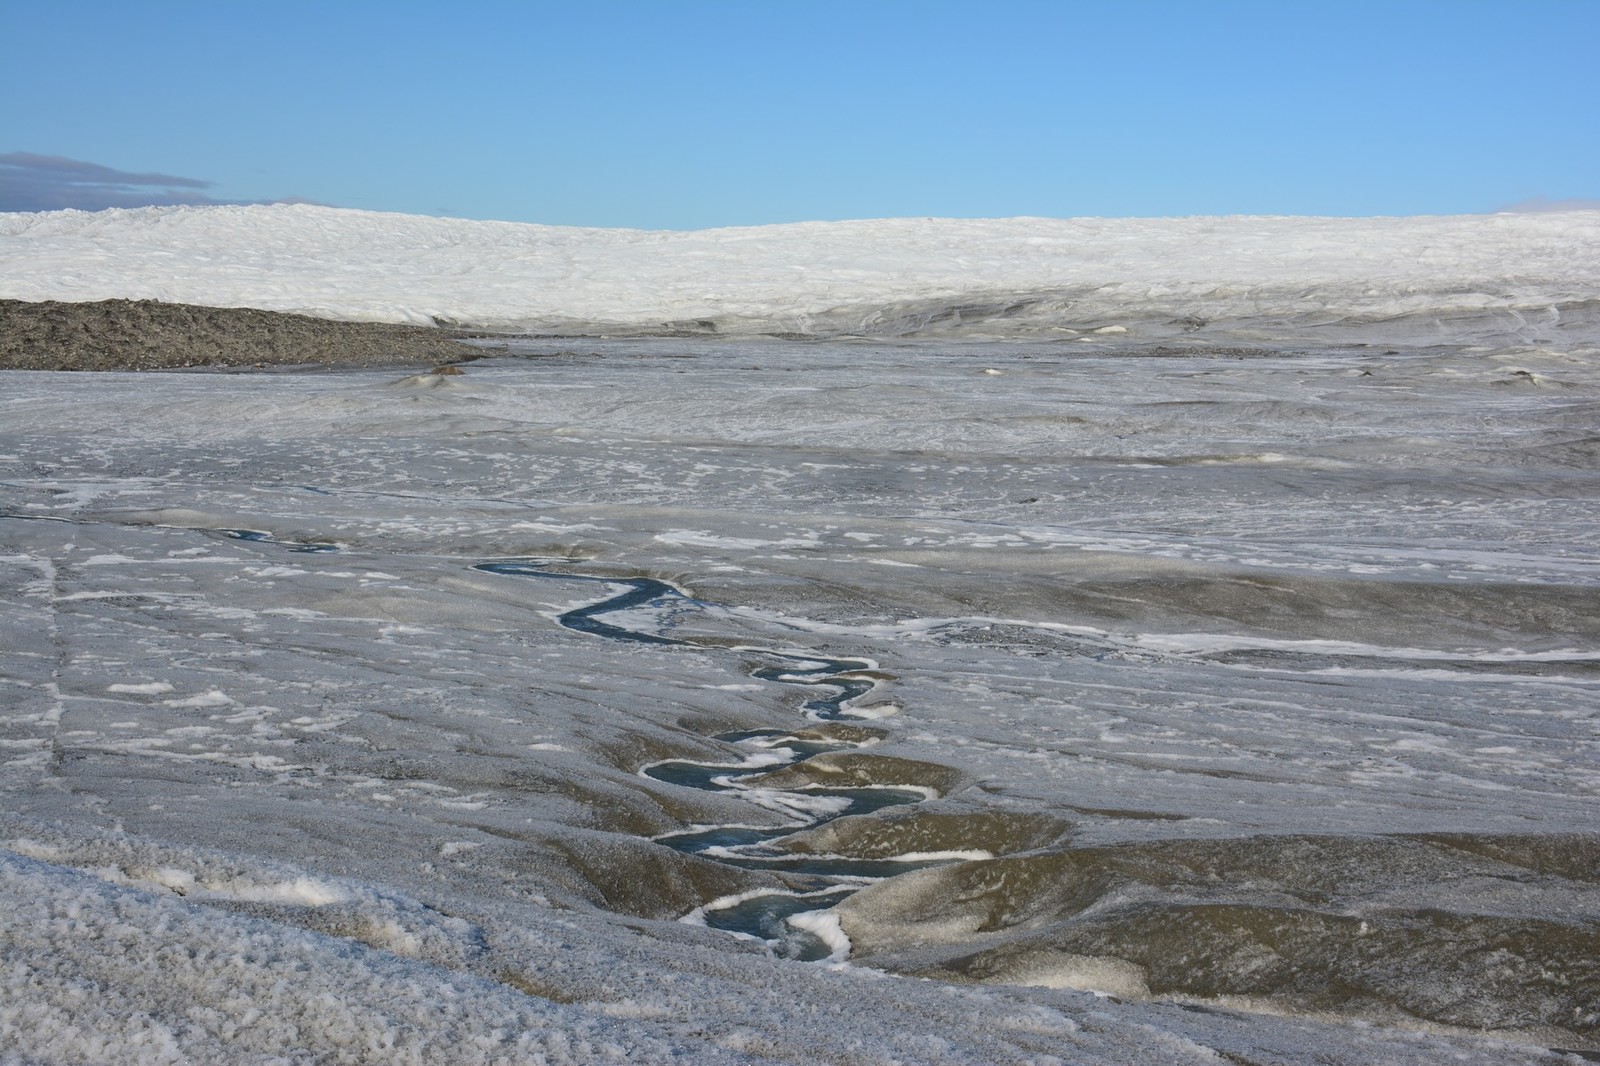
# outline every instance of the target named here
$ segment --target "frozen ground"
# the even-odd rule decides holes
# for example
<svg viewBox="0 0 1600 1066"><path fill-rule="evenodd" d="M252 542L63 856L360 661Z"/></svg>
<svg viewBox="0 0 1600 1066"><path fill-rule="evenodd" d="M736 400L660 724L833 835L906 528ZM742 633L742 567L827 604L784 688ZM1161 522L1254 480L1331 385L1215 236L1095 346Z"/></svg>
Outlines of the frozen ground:
<svg viewBox="0 0 1600 1066"><path fill-rule="evenodd" d="M1463 220L1210 220L1234 239L1259 230L1279 280L1204 301L1192 221L1098 225L1100 263L1146 287L1085 321L1084 304L917 319L941 340L740 338L522 341L452 377L372 370L296 375L7 373L0 432L0 1062L106 1062L1557 1063L1600 1054L1600 355L1593 324L1596 214ZM429 225L437 269L495 228L298 209L221 209L0 219L0 297L160 296L221 305L252 284L295 311L353 292L343 317L378 318L365 286L392 269L399 320L436 313L411 284L464 294L490 275L406 267L401 253ZM572 238L570 303L638 329L680 318L691 288L764 284L785 233L722 230L675 275L642 273L629 311L617 247L692 248L689 234ZM934 275L1003 259L982 243L1009 224L904 223L925 237L979 228L916 261L903 290L831 265L795 298L823 303L859 281L858 307L955 307ZM783 922L775 901L894 863L854 894ZM552 233L516 227L533 249L498 291L507 322ZM900 224L793 229L833 249ZM822 822L842 804L895 788L909 803ZM711 323L723 334L765 329L780 301ZM1419 232L1437 237L1431 266L1399 254ZM176 226L167 267L141 257ZM1227 310L1226 326L1184 317L1201 304ZM307 219L332 235L308 258Z"/></svg>

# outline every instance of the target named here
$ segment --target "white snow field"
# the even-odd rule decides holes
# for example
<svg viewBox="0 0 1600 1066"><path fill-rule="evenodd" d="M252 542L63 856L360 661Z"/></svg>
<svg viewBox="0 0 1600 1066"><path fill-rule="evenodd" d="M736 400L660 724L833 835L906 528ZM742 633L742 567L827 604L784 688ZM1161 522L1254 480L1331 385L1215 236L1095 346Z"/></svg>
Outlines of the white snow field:
<svg viewBox="0 0 1600 1066"><path fill-rule="evenodd" d="M364 369L262 374L6 372L0 405L0 1063L1296 1063L1582 1063L1600 1051L1600 212L1438 219L900 220L674 234L569 230L273 206L0 216L0 299L137 297L570 335L493 337L459 377Z"/></svg>
<svg viewBox="0 0 1600 1066"><path fill-rule="evenodd" d="M696 332L894 335L957 328L1010 335L1142 326L1150 333L1233 327L1304 340L1318 326L1383 323L1389 344L1397 331L1459 341L1475 328L1511 329L1527 338L1560 328L1573 313L1592 319L1600 285L1600 211L1370 219L1251 217L1156 219L897 219L670 232L559 227L383 214L300 205L0 214L0 298L85 301L119 297L297 312L335 319L431 324L434 320L493 329L626 333L674 328Z"/></svg>

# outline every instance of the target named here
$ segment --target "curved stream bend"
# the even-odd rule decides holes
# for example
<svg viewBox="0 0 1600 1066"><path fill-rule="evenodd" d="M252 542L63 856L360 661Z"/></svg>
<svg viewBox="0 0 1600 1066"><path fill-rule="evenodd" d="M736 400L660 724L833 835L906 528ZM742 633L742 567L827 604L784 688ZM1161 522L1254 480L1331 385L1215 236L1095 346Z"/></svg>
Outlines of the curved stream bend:
<svg viewBox="0 0 1600 1066"><path fill-rule="evenodd" d="M711 901L685 918L764 943L778 956L802 960L843 959L850 945L826 910L866 884L909 870L956 861L967 856L921 856L905 859L860 859L792 853L776 846L783 838L843 816L864 814L937 796L930 788L903 786L830 787L811 784L790 788L762 787L761 777L827 752L860 747L873 741L849 741L771 729L721 733L712 737L750 750L748 757L734 764L672 759L650 764L639 772L662 782L736 795L789 816L791 824L779 827L732 825L706 826L663 834L652 839L677 850L745 868L775 870L805 878L806 888L793 892L767 890ZM626 628L602 620L601 616L645 606L666 614L669 620L680 610L706 606L668 583L652 578L613 578L563 573L526 560L476 564L473 569L502 575L600 583L625 590L606 599L565 612L557 620L567 628L597 636L638 643L699 646L699 641ZM736 648L769 660L751 674L761 680L822 690L802 706L807 718L821 722L870 717L853 711L850 704L871 692L878 683L864 674L876 666L868 660L832 657L766 648Z"/></svg>

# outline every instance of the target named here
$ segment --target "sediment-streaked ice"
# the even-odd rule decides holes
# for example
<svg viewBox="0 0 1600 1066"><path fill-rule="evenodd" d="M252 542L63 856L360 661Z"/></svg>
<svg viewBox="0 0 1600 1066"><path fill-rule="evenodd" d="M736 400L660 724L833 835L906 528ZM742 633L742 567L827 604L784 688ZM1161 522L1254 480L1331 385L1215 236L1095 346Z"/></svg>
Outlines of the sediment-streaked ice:
<svg viewBox="0 0 1600 1066"><path fill-rule="evenodd" d="M270 376L9 374L0 413L0 1033L18 1061L833 1062L1551 1062L1599 1049L1600 549L1597 352L1578 343L1330 345L1141 349L1137 323L1111 339L984 343L656 339L523 342L431 390L373 371ZM716 911L778 897L831 959L802 964L715 927ZM665 588L578 631L562 623L642 576ZM909 802L835 820L832 790L902 790ZM867 887L816 898L809 862L875 871ZM689 787L651 773L707 765L726 768L732 787ZM810 710L830 669L849 714ZM686 833L707 833L705 854L668 846Z"/></svg>

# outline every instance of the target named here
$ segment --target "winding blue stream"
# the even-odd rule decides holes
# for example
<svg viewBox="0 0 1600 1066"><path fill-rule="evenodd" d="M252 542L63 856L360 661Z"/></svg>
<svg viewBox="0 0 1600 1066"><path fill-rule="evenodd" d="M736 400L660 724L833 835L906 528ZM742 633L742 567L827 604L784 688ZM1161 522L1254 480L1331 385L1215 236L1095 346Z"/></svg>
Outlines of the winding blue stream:
<svg viewBox="0 0 1600 1066"><path fill-rule="evenodd" d="M761 893L699 912L708 926L764 941L778 956L810 961L837 956L835 946L787 921L796 914L827 909L870 881L953 860L902 861L793 853L773 845L785 837L846 815L860 815L929 798L924 791L910 788L805 786L786 790L767 789L759 783L763 775L804 761L820 753L862 746L845 741L798 737L783 729L730 731L712 738L745 747L766 758L717 763L675 759L652 764L640 771L653 779L680 786L747 796L760 789L767 806L788 809L795 821L783 827L711 826L669 833L653 838L657 843L729 865L799 876L804 887L796 892ZM707 606L665 582L650 578L612 578L562 573L527 560L476 564L474 570L511 576L601 583L624 590L606 599L562 613L557 620L565 627L592 635L642 644L697 645L695 640L630 629L602 620L603 615L646 607L671 617L680 609ZM743 648L770 661L751 672L755 678L773 683L804 686L820 692L802 705L807 717L818 722L853 718L848 705L872 691L877 682L859 675L875 666L871 661L761 648ZM794 807L785 805L784 796L793 797Z"/></svg>
<svg viewBox="0 0 1600 1066"><path fill-rule="evenodd" d="M781 827L701 826L652 838L662 845L736 867L781 872L802 886L792 891L761 892L697 910L708 926L763 941L776 956L806 961L842 957L838 947L789 921L798 914L825 910L868 883L914 869L956 860L902 861L793 853L773 846L784 838L840 817L864 814L929 798L925 791L911 788L802 786L783 790L762 785L759 778L825 752L863 747L859 742L802 736L776 728L721 733L711 738L744 748L749 754L735 762L714 763L672 758L646 767L640 773L672 785L758 798L766 809L786 810L794 820ZM636 644L711 647L707 642L668 635L679 616L712 606L652 577L619 578L567 573L527 559L473 564L475 570L505 576L598 584L622 591L557 616L561 626L592 636ZM875 668L871 661L768 648L733 648L766 660L751 676L770 683L803 686L816 692L802 707L808 720L824 722L855 718L849 704L873 691L877 683L863 674ZM304 553L338 553L338 544L281 540L268 532L239 528L206 528L197 532ZM604 620L604 616L641 608L653 611L659 631L643 631Z"/></svg>

